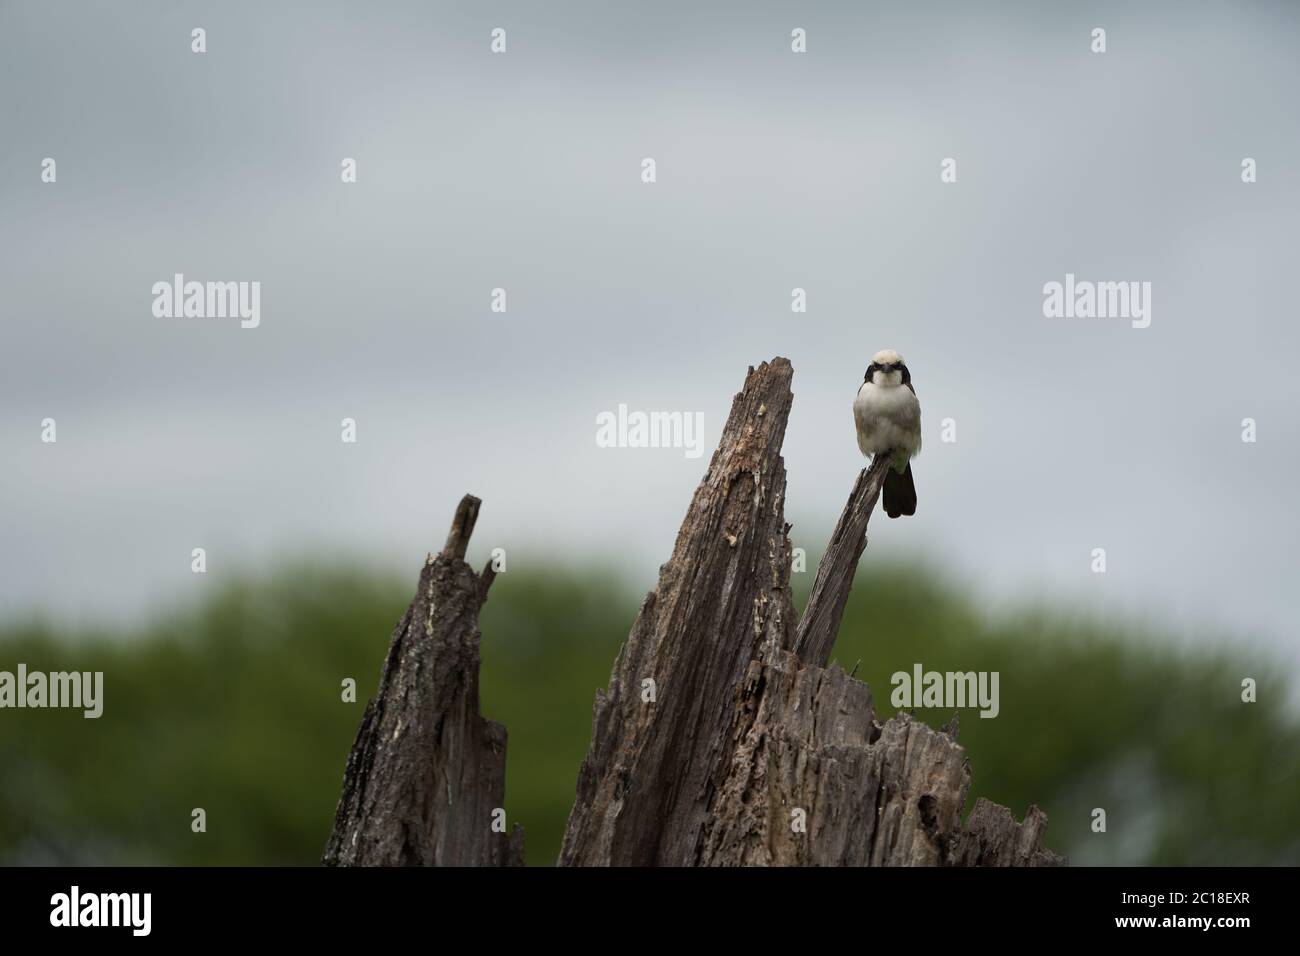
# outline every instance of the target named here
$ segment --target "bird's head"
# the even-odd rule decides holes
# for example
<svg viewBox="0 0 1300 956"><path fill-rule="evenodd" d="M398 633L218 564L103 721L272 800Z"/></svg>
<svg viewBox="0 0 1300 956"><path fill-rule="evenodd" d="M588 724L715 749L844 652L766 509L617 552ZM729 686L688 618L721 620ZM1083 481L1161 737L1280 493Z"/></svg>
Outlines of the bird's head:
<svg viewBox="0 0 1300 956"><path fill-rule="evenodd" d="M866 371L864 380L880 387L889 387L903 385L910 382L910 373L901 355L892 349L885 349L876 353Z"/></svg>

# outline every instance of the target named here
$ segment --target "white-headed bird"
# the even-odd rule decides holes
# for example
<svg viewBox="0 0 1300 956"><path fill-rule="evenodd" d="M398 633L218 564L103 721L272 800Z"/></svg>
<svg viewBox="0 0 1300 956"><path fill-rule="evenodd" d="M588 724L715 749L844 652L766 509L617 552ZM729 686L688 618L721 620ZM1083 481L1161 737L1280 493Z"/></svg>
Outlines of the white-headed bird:
<svg viewBox="0 0 1300 956"><path fill-rule="evenodd" d="M915 514L917 500L910 463L921 447L920 408L907 366L900 354L890 348L874 354L853 405L858 445L863 455L889 454L893 465L886 473L882 494L883 508L891 518Z"/></svg>

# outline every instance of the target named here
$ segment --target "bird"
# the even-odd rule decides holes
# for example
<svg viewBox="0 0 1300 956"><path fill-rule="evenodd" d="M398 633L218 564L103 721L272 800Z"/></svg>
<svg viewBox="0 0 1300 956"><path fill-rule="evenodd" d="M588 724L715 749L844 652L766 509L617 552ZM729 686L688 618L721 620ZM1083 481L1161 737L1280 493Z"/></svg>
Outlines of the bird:
<svg viewBox="0 0 1300 956"><path fill-rule="evenodd" d="M884 509L890 518L915 514L917 499L910 462L921 450L920 406L911 379L911 375L901 355L892 349L883 349L873 356L853 404L858 446L863 455L889 454L892 463L884 478L882 500Z"/></svg>

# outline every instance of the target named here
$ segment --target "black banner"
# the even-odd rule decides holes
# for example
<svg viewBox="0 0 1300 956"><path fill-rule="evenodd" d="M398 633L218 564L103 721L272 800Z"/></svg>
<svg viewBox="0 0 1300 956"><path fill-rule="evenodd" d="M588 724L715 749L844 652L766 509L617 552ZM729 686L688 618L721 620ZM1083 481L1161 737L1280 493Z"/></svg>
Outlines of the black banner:
<svg viewBox="0 0 1300 956"><path fill-rule="evenodd" d="M0 911L7 940L76 935L79 945L117 942L371 942L394 933L415 933L435 949L470 931L499 942L503 930L539 942L598 931L651 939L687 920L704 936L733 934L746 928L765 933L767 925L825 926L828 932L911 937L919 942L971 934L1049 932L1069 938L1104 936L1150 942L1204 937L1230 946L1243 933L1281 930L1295 874L1287 870L1249 869L728 870L462 869L267 869L36 868L0 870Z"/></svg>

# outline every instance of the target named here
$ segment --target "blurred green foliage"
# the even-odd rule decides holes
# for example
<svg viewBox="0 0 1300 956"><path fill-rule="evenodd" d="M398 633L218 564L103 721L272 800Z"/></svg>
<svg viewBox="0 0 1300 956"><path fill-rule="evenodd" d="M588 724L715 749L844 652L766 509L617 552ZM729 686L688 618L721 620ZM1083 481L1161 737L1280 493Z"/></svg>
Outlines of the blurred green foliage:
<svg viewBox="0 0 1300 956"><path fill-rule="evenodd" d="M408 603L418 567L406 583L350 567L288 566L269 579L229 586L198 607L170 614L137 633L60 633L34 624L0 629L0 669L104 671L106 709L97 721L66 710L0 710L0 863L177 864L315 864L331 825L345 760L366 698L373 692L392 628ZM1138 629L1113 629L1057 612L1036 612L992 621L924 569L876 569L867 559L855 588L834 657L871 685L881 717L892 715L890 675L920 662L928 670L999 670L1002 712L993 720L963 710L959 735L973 766L971 797L987 796L1021 814L1036 801L1051 817L1046 842L1079 864L1295 864L1300 861L1300 727L1283 703L1289 691L1278 668L1254 649L1218 655L1186 651ZM525 826L530 865L554 862L590 733L593 695L605 682L641 598L605 572L570 569L531 575L514 569L497 581L482 617L482 711L509 729L506 811ZM1259 704L1240 702L1241 677L1259 680ZM1092 808L1106 808L1108 833L1091 833ZM359 703L341 702L341 681L357 679ZM207 811L207 833L191 833L191 809ZM952 714L919 710L917 715L937 727Z"/></svg>

